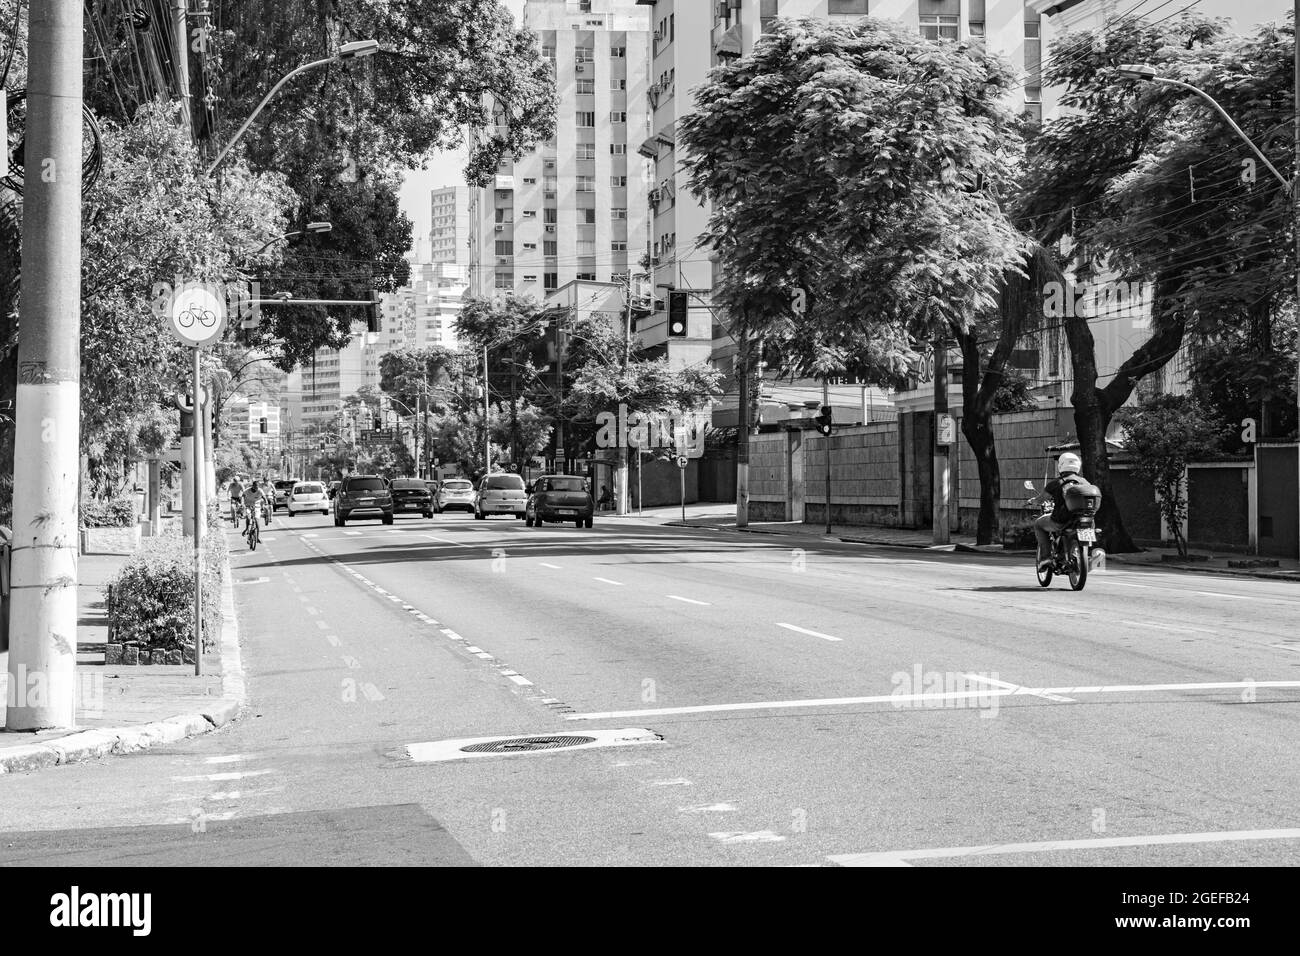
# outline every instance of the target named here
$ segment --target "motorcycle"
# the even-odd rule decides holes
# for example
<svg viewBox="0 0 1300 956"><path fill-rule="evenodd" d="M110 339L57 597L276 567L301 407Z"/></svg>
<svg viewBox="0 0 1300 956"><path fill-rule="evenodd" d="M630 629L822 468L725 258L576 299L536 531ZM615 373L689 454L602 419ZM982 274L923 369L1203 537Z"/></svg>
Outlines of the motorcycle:
<svg viewBox="0 0 1300 956"><path fill-rule="evenodd" d="M1049 558L1051 565L1047 568L1037 568L1037 553L1035 557L1037 578L1041 587L1048 587L1055 575L1066 575L1073 590L1080 591L1085 588L1089 570L1095 561L1105 553L1098 547L1098 540L1102 532L1096 525L1095 517L1101 502L1100 490L1091 484L1080 482L1066 487L1064 495L1069 517L1061 531L1049 533ZM1041 501L1041 514L1052 514L1053 503L1050 497ZM1033 482L1025 481L1025 487L1034 490Z"/></svg>

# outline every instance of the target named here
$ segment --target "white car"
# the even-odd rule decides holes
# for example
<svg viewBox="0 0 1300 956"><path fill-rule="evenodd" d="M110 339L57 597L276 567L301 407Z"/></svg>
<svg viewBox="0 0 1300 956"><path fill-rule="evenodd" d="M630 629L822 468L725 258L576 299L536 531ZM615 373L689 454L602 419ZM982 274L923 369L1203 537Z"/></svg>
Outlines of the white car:
<svg viewBox="0 0 1300 956"><path fill-rule="evenodd" d="M516 474L503 473L486 476L480 480L474 506L474 517L479 520L485 519L488 514L512 514L519 519L525 518L528 497L522 477Z"/></svg>
<svg viewBox="0 0 1300 956"><path fill-rule="evenodd" d="M329 514L330 508L330 503L324 484L320 482L299 482L294 485L285 503L291 517L299 513L316 511L322 514Z"/></svg>
<svg viewBox="0 0 1300 956"><path fill-rule="evenodd" d="M435 496L435 511L439 514L451 509L463 509L470 512L474 512L475 495L474 486L469 480L452 478L442 481Z"/></svg>

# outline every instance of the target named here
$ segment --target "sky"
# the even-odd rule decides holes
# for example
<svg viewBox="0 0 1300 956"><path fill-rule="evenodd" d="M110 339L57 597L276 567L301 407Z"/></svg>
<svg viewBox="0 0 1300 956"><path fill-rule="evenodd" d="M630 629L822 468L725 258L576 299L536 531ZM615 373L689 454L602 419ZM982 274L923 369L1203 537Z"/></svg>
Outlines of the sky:
<svg viewBox="0 0 1300 956"><path fill-rule="evenodd" d="M442 152L430 158L426 169L408 172L399 196L402 209L414 224L413 237L417 239L426 238L430 228L430 192L435 188L463 183L462 172L465 160L464 153ZM1282 0L1200 0L1193 5L1194 10L1213 16L1223 16L1233 19L1238 30L1243 32L1257 22L1284 19L1293 4ZM1147 19L1159 19L1188 5L1193 0L1173 0L1167 5L1160 0L1148 0L1143 6L1153 15ZM502 0L518 20L522 20L523 0ZM1137 0L1115 0L1115 9L1120 15L1134 8Z"/></svg>

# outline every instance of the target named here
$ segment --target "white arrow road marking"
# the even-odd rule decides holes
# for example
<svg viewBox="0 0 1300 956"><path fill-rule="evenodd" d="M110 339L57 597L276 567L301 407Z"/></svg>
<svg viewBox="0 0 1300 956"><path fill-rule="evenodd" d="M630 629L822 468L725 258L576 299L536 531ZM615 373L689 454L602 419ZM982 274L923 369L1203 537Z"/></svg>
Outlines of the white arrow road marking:
<svg viewBox="0 0 1300 956"><path fill-rule="evenodd" d="M790 624L777 622L777 626L783 628L796 632L834 642L842 642L841 638L836 637Z"/></svg>
<svg viewBox="0 0 1300 956"><path fill-rule="evenodd" d="M750 832L720 832L710 833L709 836L724 844L761 843L783 842L786 838L769 830Z"/></svg>
<svg viewBox="0 0 1300 956"><path fill-rule="evenodd" d="M1142 846L1191 844L1284 839L1300 839L1300 828L1271 830L1229 831L1050 841L993 845L874 852L828 856L827 860L842 866L910 866L909 860L934 859L1099 849Z"/></svg>

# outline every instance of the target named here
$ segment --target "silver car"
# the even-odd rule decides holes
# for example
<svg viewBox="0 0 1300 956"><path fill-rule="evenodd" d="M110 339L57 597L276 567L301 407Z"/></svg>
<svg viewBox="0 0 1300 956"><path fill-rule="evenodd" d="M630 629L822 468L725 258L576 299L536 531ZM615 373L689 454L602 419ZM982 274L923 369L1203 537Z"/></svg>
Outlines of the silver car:
<svg viewBox="0 0 1300 956"><path fill-rule="evenodd" d="M435 500L435 511L440 514L448 509L462 509L468 512L474 512L475 498L473 485L468 479L448 479L441 482Z"/></svg>
<svg viewBox="0 0 1300 956"><path fill-rule="evenodd" d="M510 514L519 520L525 517L528 496L523 479L517 474L504 473L490 475L481 479L475 501L474 517L480 521L490 514Z"/></svg>

